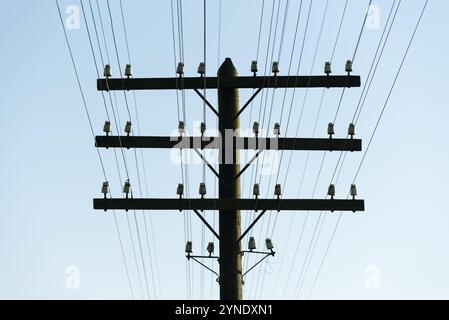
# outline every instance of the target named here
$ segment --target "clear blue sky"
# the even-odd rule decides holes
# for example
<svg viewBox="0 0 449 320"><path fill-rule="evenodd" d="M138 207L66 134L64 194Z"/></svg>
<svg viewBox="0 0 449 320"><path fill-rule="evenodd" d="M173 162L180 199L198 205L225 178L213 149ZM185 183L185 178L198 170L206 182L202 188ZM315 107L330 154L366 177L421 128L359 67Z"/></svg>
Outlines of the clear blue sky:
<svg viewBox="0 0 449 320"><path fill-rule="evenodd" d="M131 297L112 213L94 212L91 198L99 196L103 177L74 75L54 1L19 1L4 3L5 13L0 21L1 60L0 130L4 139L0 159L0 298L114 299ZM431 0L357 182L360 197L366 200L366 213L344 214L313 292L312 298L373 299L390 298L449 298L449 247L447 190L449 153L446 130L449 113L447 106L449 35L446 20L449 4L443 0ZM280 213L273 238L278 255L248 276L244 289L246 299L307 298L337 219L337 214L328 213L299 296L294 292L319 214L310 213L295 263L291 264L306 213ZM135 76L148 77L173 75L174 65L169 1L136 1L124 1L125 16ZM208 1L207 60L209 76L217 69L218 58L231 57L240 74L249 74L250 60L255 60L261 1L234 1L222 1L222 25L221 48L218 53L218 1ZM187 298L183 216L177 212L154 212L146 216L154 231L150 238L153 265L158 298ZM403 0L357 128L357 136L367 144L424 2ZM101 96L96 90L96 75L83 18L80 29L67 30L96 134L100 134L106 117ZM141 135L169 135L177 126L176 92L137 92L137 98ZM180 179L180 167L172 163L166 150L144 151L149 193L152 197L173 196ZM199 62L203 60L202 0L183 1L184 43L186 75L194 75ZM348 9L333 61L335 74L343 73L344 64L352 55L368 1L349 0ZM361 75L364 84L392 2L380 0L372 2L380 8L380 29L365 29L354 65L354 73ZM344 0L330 2L313 73L321 75L324 62L330 59ZM325 1L314 1L300 72L307 75L310 71ZM208 272L194 265L192 298L217 298L218 287ZM354 88L346 91L336 123L337 136L344 137L362 89ZM299 1L290 1L280 64L282 75L287 73ZM311 136L322 90L309 90L298 136ZM141 296L125 213L117 214L135 297ZM316 135L325 138L327 123L333 120L341 90L326 91ZM296 198L307 153L295 153L283 197ZM345 197L362 154L348 154L337 185L337 197ZM122 69L127 60L118 0L110 0ZM311 153L301 197L311 197L322 153ZM339 153L328 154L317 188L316 198L325 196ZM186 96L187 124L190 131L195 121L202 120L202 102L190 91ZM112 150L101 150L113 193L116 197L123 181L119 181ZM260 69L264 68L272 0L266 0L259 59ZM118 74L106 3L99 0L114 74ZM200 253L212 237L206 232L203 246L201 225L196 217L192 216L195 252ZM305 91L297 89L288 136L294 135ZM142 215L137 212L141 241L151 292L153 287ZM201 178L201 165L190 165L190 195L195 197ZM67 266L76 266L80 273L80 289L67 289ZM280 89L275 96L270 127L279 120L283 93ZM260 248L266 236L268 217L253 232ZM121 131L127 118L123 96L120 92L117 96ZM304 8L294 59L296 69L305 25ZM262 177L262 194L271 197L274 178ZM137 181L134 153L126 151L132 181ZM140 271L143 278L136 228L131 224ZM282 0L276 45L278 51L285 4ZM207 174L208 197L213 195L213 176ZM64 16L66 7L80 2L60 0ZM281 181L286 175L287 153L281 168ZM248 128L248 111L242 119L242 129ZM243 196L247 198L250 184L246 177ZM214 115L208 115L208 127L214 127ZM253 116L259 113L260 101L256 99ZM241 101L251 95L251 90L241 92ZM242 216L243 226L248 222L246 211ZM212 222L212 212L206 216Z"/></svg>

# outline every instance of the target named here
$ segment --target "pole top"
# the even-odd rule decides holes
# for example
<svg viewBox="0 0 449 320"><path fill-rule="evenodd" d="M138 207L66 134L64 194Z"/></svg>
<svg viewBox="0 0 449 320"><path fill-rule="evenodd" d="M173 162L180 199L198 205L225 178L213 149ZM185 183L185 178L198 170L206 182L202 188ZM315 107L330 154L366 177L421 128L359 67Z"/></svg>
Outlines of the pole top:
<svg viewBox="0 0 449 320"><path fill-rule="evenodd" d="M225 60L220 67L218 71L218 77L223 77L221 78L230 77L234 77L238 76L237 70L236 69L231 59L232 58L226 58Z"/></svg>

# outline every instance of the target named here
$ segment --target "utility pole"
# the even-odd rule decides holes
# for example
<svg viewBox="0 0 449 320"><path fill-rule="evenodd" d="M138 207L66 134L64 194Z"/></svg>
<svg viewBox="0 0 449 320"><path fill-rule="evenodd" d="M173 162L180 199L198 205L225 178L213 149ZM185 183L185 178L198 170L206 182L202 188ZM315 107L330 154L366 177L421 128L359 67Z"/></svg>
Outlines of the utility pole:
<svg viewBox="0 0 449 320"><path fill-rule="evenodd" d="M266 239L267 252L255 251L255 241L251 237L248 244L249 250L242 250L242 241L267 211L347 211L351 212L364 211L364 200L355 199L356 193L355 185L351 187L352 199L346 200L334 198L336 186L330 185L329 190L330 199L281 199L281 186L277 185L275 191L278 199L259 199L257 194L255 198L241 199L240 178L263 151L268 150L313 151L344 151L357 152L362 150L362 141L353 138L355 128L353 124L349 126L347 138L342 139L334 138L334 124L329 124L328 130L329 138L302 138L292 137L260 138L257 133L254 137L238 137L240 126L239 117L263 89L274 88L343 88L360 87L360 76L351 76L352 64L346 68L347 75L331 76L330 63L326 63L325 76L278 76L278 63L273 63L273 76L257 76L257 71L251 76L239 76L230 58L226 58L219 70L217 77L207 77L204 73L199 77L183 77L183 64L178 78L134 78L130 75L126 78L110 79L110 66L105 66L105 79L97 79L97 89L101 91L118 90L122 91L137 90L194 90L212 112L218 117L220 137L193 136L165 137L132 136L127 129L128 136L110 136L110 122L105 130L106 136L96 136L96 148L126 148L193 149L218 179L219 189L219 199L202 198L183 199L183 186L177 190L179 198L160 198L138 199L127 196L123 198L107 198L108 188L104 188L104 198L98 198L93 201L94 210L166 210L175 211L192 210L219 242L220 257L211 256L215 247L211 242L207 248L209 255L192 256L192 243L188 242L186 246L187 258L195 261L218 276L221 300L241 300L243 280L246 274L255 268L265 259L275 254L271 239ZM219 151L219 172L208 162L198 149L214 149ZM245 231L241 233L241 223L240 210L254 210L258 215ZM217 232L199 212L207 210L219 210L219 231ZM247 254L263 254L263 258L248 270L242 270L242 255ZM218 110L201 94L200 89L218 89ZM253 150L257 153L244 167L240 168L239 150ZM240 110L239 104L239 89L257 89ZM218 273L202 263L200 259L218 259L220 269ZM130 190L130 182L126 181L125 187Z"/></svg>
<svg viewBox="0 0 449 320"><path fill-rule="evenodd" d="M235 118L239 111L239 90L236 88L219 88L218 92L219 106L219 129L222 139L222 143L219 156L220 161L219 168L219 195L220 199L240 199L240 177L236 178L240 171L240 166L239 151L236 147L236 144L232 141L232 153L232 163L228 163L230 159L226 155L226 146L230 144L226 140L228 137L226 130L231 130L236 133L240 128L240 120ZM242 299L242 269L240 243L238 241L241 234L241 221L240 210L219 210L219 216L220 252L219 267L220 265L220 298L223 300L238 300ZM222 83L229 79L237 77L237 72L231 60L227 58L219 69L218 74L219 81Z"/></svg>

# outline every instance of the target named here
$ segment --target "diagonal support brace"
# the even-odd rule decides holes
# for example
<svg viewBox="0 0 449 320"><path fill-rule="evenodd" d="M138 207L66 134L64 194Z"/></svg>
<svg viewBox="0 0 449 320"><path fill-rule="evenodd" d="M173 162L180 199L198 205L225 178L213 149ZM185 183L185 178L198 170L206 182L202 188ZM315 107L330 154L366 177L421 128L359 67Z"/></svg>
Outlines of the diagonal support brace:
<svg viewBox="0 0 449 320"><path fill-rule="evenodd" d="M259 88L250 98L245 104L239 111L232 120L231 120L229 125L231 125L243 112L250 104L262 90L264 88Z"/></svg>
<svg viewBox="0 0 449 320"><path fill-rule="evenodd" d="M262 217L266 212L268 210L263 210L251 224L239 238L237 241L237 243L240 243L243 239L250 231L255 225Z"/></svg>
<svg viewBox="0 0 449 320"><path fill-rule="evenodd" d="M197 149L193 149L201 159L206 165L214 174L218 179L220 179L220 175L219 174L215 169L207 160Z"/></svg>
<svg viewBox="0 0 449 320"><path fill-rule="evenodd" d="M253 157L237 175L235 179L237 180L251 165L255 160L259 157L263 150L259 150Z"/></svg>
<svg viewBox="0 0 449 320"><path fill-rule="evenodd" d="M219 117L219 113L218 112L212 105L201 93L198 89L193 89L197 94L206 104L211 110L213 112Z"/></svg>
<svg viewBox="0 0 449 320"><path fill-rule="evenodd" d="M196 209L192 209L195 213L206 226L218 240L220 240L220 236L218 234L213 228L201 214Z"/></svg>

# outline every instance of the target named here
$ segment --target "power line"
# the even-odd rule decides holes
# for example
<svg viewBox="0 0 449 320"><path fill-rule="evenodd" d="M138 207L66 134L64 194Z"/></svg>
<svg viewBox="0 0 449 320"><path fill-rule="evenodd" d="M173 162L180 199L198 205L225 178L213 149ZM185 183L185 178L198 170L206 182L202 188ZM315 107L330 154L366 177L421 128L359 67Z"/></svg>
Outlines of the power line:
<svg viewBox="0 0 449 320"><path fill-rule="evenodd" d="M240 248L240 243L266 211L275 210L276 205L278 210L364 210L364 200L349 201L341 200L336 201L307 199L291 199L280 201L280 190L275 191L279 199L238 199L239 176L251 165L252 161L240 171L237 162L239 147L233 145L234 163L228 166L220 165L219 171L220 199L184 199L184 192L176 192L182 199L134 199L131 192L131 198L123 199L94 199L94 209L155 210L194 210L197 215L220 240L220 274L216 273L220 278L220 297L224 299L241 299L242 279L253 267L245 273L241 272L241 257L243 253ZM220 133L222 137L227 128L235 130L239 128L239 123L234 121L263 88L310 87L356 87L360 86L360 76L324 76L294 77L294 84L289 84L290 76L278 76L274 65L273 70L274 76L238 77L232 62L228 57L220 69L218 77L208 78L207 88L217 88L219 92L219 109L218 113ZM153 90L163 88L159 85L166 81L165 89L181 89L184 120L186 122L185 105L185 89L192 89L196 91L203 88L203 78L184 78L181 71L180 76L167 80L161 78L145 79L121 79L98 79L98 89L102 90L105 85L108 90ZM281 143L281 150L346 150L342 139L318 139L280 138L288 144ZM281 9L281 0L277 6L274 34L273 27L276 4L273 0L265 68L265 75L267 72L269 56L274 57L279 40L279 58L282 48L288 10L288 1L286 5L284 21L282 28L281 39L277 39ZM170 148L169 137L136 137L130 134L126 139L126 148ZM241 233L240 226L240 210L257 209L259 204L260 210L264 210L245 232ZM220 209L220 234L218 235L198 211ZM238 92L240 88L256 88L260 89L248 101L242 110L238 111ZM178 35L180 56L184 57L182 15L182 2L178 1L177 6ZM97 137L97 147L118 148L116 137L104 137ZM266 109L269 97L268 92L260 104L264 106L263 117L260 109L259 116L265 124L267 114ZM191 242L188 242L186 248L187 258L200 263L204 267L208 267L195 259L201 257L191 256ZM348 150L361 151L361 140L355 138ZM185 233L193 236L191 220L185 219ZM188 270L189 283L188 294L192 293L193 274ZM270 123L275 92L274 89L268 119ZM261 276L259 272L256 294L260 294L262 289L258 292ZM221 155L228 155L224 148L220 147ZM254 150L250 146L245 144L243 150ZM300 146L296 148L291 145L300 140ZM255 139L236 137L237 141ZM267 240L267 249L273 248L271 242ZM191 149L186 145L177 145L182 149ZM201 144L201 148L218 148ZM312 3L310 2L308 19L309 21ZM113 32L115 46L117 54L117 43ZM181 138L195 139L181 134ZM139 147L135 142L139 140L143 142ZM188 186L187 163L185 172ZM224 88L218 86L224 80ZM275 251L266 253L274 256ZM301 66L301 61L298 65L298 74ZM233 123L227 123L232 118ZM308 34L306 29L304 37ZM205 100L204 96L198 94ZM135 219L137 230L138 225ZM258 175L256 170L256 180Z"/></svg>
<svg viewBox="0 0 449 320"><path fill-rule="evenodd" d="M275 8L276 1L273 0L273 6L272 4L270 23L268 36L266 56L265 57L264 76L265 78L267 74L267 67L269 72L269 67L273 59L276 40L277 28L279 15L279 11L281 2L280 0L278 2L277 11ZM268 99L269 91L264 95L265 91L266 90L262 90L262 95L260 101L259 120L259 124L262 120L262 129L264 126L266 112L266 108ZM273 19L275 15L275 10L276 12L276 19L274 31L273 36L273 41L271 53L271 62L269 63L268 59L270 55L270 45L272 36L273 24ZM257 180L259 163L259 156L257 159L254 182L258 181ZM262 219L261 225L263 226L265 215ZM263 88L265 88L265 84L266 82L264 77ZM263 163L265 158L265 154L264 152L262 162ZM256 286L256 293L259 281L257 281ZM263 117L262 114L262 105L264 105L263 110ZM259 182L261 179L261 174L259 177ZM269 87L269 79L268 83L267 87ZM254 275L253 273L252 279L254 279ZM250 291L252 291L252 287L251 285ZM265 97L265 103L263 102ZM260 273L258 278L260 278Z"/></svg>
<svg viewBox="0 0 449 320"><path fill-rule="evenodd" d="M155 255L155 264L157 267L157 263L156 248L153 240L153 245L151 249L149 238L149 234L147 225L147 221L145 211L142 211L142 214L146 239L146 243L149 257L151 277L152 279L154 294L155 298L157 298L157 293L155 277L155 272L153 268L153 259L151 253L152 251ZM122 0L119 1L123 27L128 58L129 64L133 65L132 64L128 39L128 37ZM141 197L143 194L138 160L137 157L137 152L138 151L134 150L134 154L136 165L138 181L139 188ZM140 134L140 124L138 112L136 93L133 90L134 106L137 124L137 130L139 136ZM141 157L142 168L144 175L144 179L148 198L148 189L146 175L146 168L142 149L140 153ZM152 224L152 220L151 215L149 216L150 220L150 230L153 230Z"/></svg>
<svg viewBox="0 0 449 320"><path fill-rule="evenodd" d="M383 42L383 47L377 61L376 70L382 56L382 54L390 34L390 32L395 21L398 10L401 3L401 0L400 0L392 19L391 18L396 2L395 0L392 4L387 20L387 21L374 56L368 77L367 78L369 79L375 63L379 50ZM304 262L306 265L305 272L300 284L298 293L300 293L309 268L321 233L322 227L326 218L326 215L323 216L325 217L321 220L316 239L310 252L309 260ZM336 174L343 152L341 152L339 157L331 180L331 184ZM335 184L337 184L346 155L344 152L344 157L335 181ZM375 72L373 76L369 82L368 90L365 92L366 87L362 90L361 97L365 94L364 93L368 94ZM384 42L383 40L387 29L388 31ZM359 103L357 107L355 114L359 106ZM389 23L390 24L389 28L388 27ZM311 243L313 243L313 238ZM391 19L391 25L390 23Z"/></svg>
<svg viewBox="0 0 449 320"><path fill-rule="evenodd" d="M179 55L180 61L184 63L183 29L182 16L182 3L180 0L176 0L176 19L177 23ZM181 91L182 120L186 124L187 122L185 104L185 98L183 76L182 74L180 75L181 81L181 88L176 84L177 88L176 92L178 108L178 120L181 116L179 110L179 100L178 89L182 90ZM184 150L180 148L182 184L186 186L186 192L189 196L189 179L187 163L184 163ZM187 281L186 285L188 298L190 299L192 295L192 291L193 275L190 269L190 265L186 260L186 265ZM186 239L191 239L192 235L192 226L190 213L184 213L184 227L186 236ZM174 14L173 3L171 0L172 31L174 51L175 66L176 68L176 43L174 19Z"/></svg>
<svg viewBox="0 0 449 320"><path fill-rule="evenodd" d="M84 8L83 2L81 0L82 11L83 9L83 15L86 22L86 27L90 45L97 75L98 79L100 77L99 70L96 60L95 54L90 34L89 27L87 19ZM89 5L90 9L95 32L100 55L101 61L104 66L104 62L97 27L95 20L95 17L92 6L91 1L89 0ZM115 163L116 162L118 174L121 183L121 175L117 155L114 148ZM135 254L135 249L132 237L131 229L129 228L135 261L137 268L137 272L139 273L137 263L137 258ZM107 116L110 122L109 112L108 114L106 101L103 91L102 96ZM134 300L134 292L133 294L130 278L129 272L127 269L127 277L128 279L132 297ZM122 243L120 243L123 259L126 261L125 255ZM114 111L114 107L111 99L110 99L112 111L113 111L115 122L117 124ZM116 226L118 231L118 224L117 217L114 211L114 217ZM121 151L126 165L126 161L124 155L123 148L121 148ZM141 286L140 277L140 273L139 276L139 283ZM120 242L122 242L121 237L119 233ZM128 227L130 227L128 218L127 216L128 223ZM101 19L101 14L99 10L100 17ZM140 288L142 289L142 285ZM142 293L143 296L143 290Z"/></svg>
<svg viewBox="0 0 449 320"><path fill-rule="evenodd" d="M357 105L357 107L353 117L352 122L357 125L359 117L362 111L365 104L366 99L370 90L373 80L374 79L380 62L384 51L386 46L387 41L390 35L394 22L396 19L397 13L401 4L402 0L399 0L396 10L394 14L392 22L389 28L383 45L381 49L378 57L377 62L374 67L374 62L378 54L380 47L381 41L379 43L368 74L367 79L371 79L368 81L366 81ZM385 27L381 37L382 40L384 36L386 28ZM391 10L387 21L389 21L392 10ZM364 97L362 96L364 92ZM394 3L397 1L395 0Z"/></svg>
<svg viewBox="0 0 449 320"><path fill-rule="evenodd" d="M319 47L321 40L323 30L328 10L329 0L327 0L324 9L323 15L321 21L318 37L313 57L312 64L310 71L310 75L311 77L314 68ZM300 113L296 130L296 135L298 134L300 125L302 118L308 93L308 86L306 89ZM275 182L277 184L279 180L280 170L283 161L284 151L282 149ZM289 128L291 115L293 104L293 97L291 102L288 116L285 136L287 136ZM272 238L274 233L275 228L277 224L278 218L278 214L275 214L275 219L273 224L271 233L270 237ZM286 174L284 185L285 187L293 154L292 152L290 155L289 165ZM268 224L266 233L269 234L269 230L271 219L272 210L270 211ZM308 18L310 18L310 14L312 6L310 4L309 9ZM270 188L272 175L270 177L268 185ZM305 43L305 35L304 38L302 50L303 51ZM300 62L298 68L297 72L299 75L299 70ZM302 60L302 53L301 58Z"/></svg>
<svg viewBox="0 0 449 320"><path fill-rule="evenodd" d="M283 25L281 33L281 37L279 47L278 55L278 59L277 63L280 64L281 53L282 51L283 41L285 33L285 28L288 18L288 9L289 1L287 0L284 13ZM272 94L270 109L268 120L268 126L271 121L274 102L276 92L276 88L274 88ZM265 272L263 272L262 277L261 286L259 292L259 300L263 289L264 280L265 276ZM271 220L271 215L272 211L270 211L269 216L267 228L268 228ZM275 48L275 40L273 46L272 57L272 61ZM269 181L267 191L267 196L268 198L270 183ZM259 280L262 269L259 269L259 274L258 281L259 283ZM267 265L269 260L265 260L265 268ZM262 233L263 225L264 221L262 220L261 231ZM281 2L279 2L278 13L279 15L279 9ZM287 76L287 82L289 79L290 73ZM269 132L267 129L267 138L269 134ZM278 24L276 20L276 30ZM265 157L266 153L262 156ZM262 174L260 180L260 182L262 178ZM271 182L271 174L270 176L270 180ZM276 36L276 31L275 32L275 38ZM258 287L258 282L256 286Z"/></svg>
<svg viewBox="0 0 449 320"><path fill-rule="evenodd" d="M134 260L136 267L137 274L142 297L144 297L144 293L143 288L139 265L137 259L135 244L132 231L131 222L127 213L126 218L132 249ZM119 131L120 116L119 112L117 98L114 90L114 99L117 110L114 110L114 105L111 94L112 93L108 92L115 125L118 135ZM97 0L97 8L103 37L103 41L105 48L107 58L110 60L105 31L102 18L100 7ZM105 65L101 51L101 47L98 32L96 26L95 19L92 8L90 0L89 2L91 9L94 25L96 35L100 53L100 57L102 58L102 64ZM119 138L120 148L127 177L129 179L127 162L125 153L123 149L121 138ZM115 150L114 149L114 154L120 183L122 183L122 179L121 175L120 168ZM98 78L100 73L97 70Z"/></svg>
<svg viewBox="0 0 449 320"><path fill-rule="evenodd" d="M365 29L366 22L369 12L369 8L371 8L372 2L372 0L370 0L368 6L361 28L353 55L351 62L354 63L357 52L360 44L364 29ZM333 123L335 123L337 119L339 112L343 99L346 89L347 88L343 88L342 91L338 105L333 121Z"/></svg>
<svg viewBox="0 0 449 320"><path fill-rule="evenodd" d="M82 87L79 75L73 53L64 24L59 3L58 0L55 0L56 5L62 28L72 64L82 99L84 108L89 124L92 135L95 141L95 134L94 132L90 114L88 109L87 104L84 93ZM129 287L132 298L134 299L134 295L129 274L129 269L126 261L123 244L120 232L117 221L116 215L114 210L113 214L117 233L122 255ZM107 181L106 171L104 165L100 152L97 147L97 152L100 163L104 177L105 181ZM87 25L87 19L86 22Z"/></svg>
<svg viewBox="0 0 449 320"><path fill-rule="evenodd" d="M406 50L400 64L392 85L390 89L374 129L367 147L354 177L353 182L355 182L359 174L367 155L382 118L397 82L398 79L414 39L417 31L422 19L428 4L428 0L426 0L414 29ZM329 242L326 248L325 253L322 259L316 275L313 282L312 287L310 291L309 298L313 292L322 269L326 258L334 238L342 217L341 212L334 228Z"/></svg>
<svg viewBox="0 0 449 320"><path fill-rule="evenodd" d="M329 0L327 0L325 6L323 15L320 26L319 33L315 49L309 76L311 76L314 68L319 47L321 40L325 22L328 10ZM307 87L305 92L297 125L296 132L296 136L298 135L301 122L309 90L309 87ZM276 183L278 183L279 179L280 170L280 166L282 163L284 152L282 149L280 163L278 167L276 178ZM291 103L289 113L289 117L287 121L286 136L289 128L290 119L293 103ZM292 153L289 161L289 165L285 175L284 186L286 185L286 181L289 175L288 175L290 167L291 160L293 153ZM276 226L278 215L276 215L274 223L272 228L271 237L273 236L274 230ZM271 175L270 177L270 183L271 181ZM299 74L299 68L298 71ZM267 232L268 235L268 229Z"/></svg>
<svg viewBox="0 0 449 320"><path fill-rule="evenodd" d="M145 285L147 292L148 297L150 297L150 292L149 288L148 279L142 247L141 239L136 216L136 211L133 211L133 215L135 222L136 229L139 247L142 263L142 268L145 280ZM123 84L123 77L117 43L114 26L113 18L112 14L109 0L107 0L107 6L110 19L110 22L113 39L116 55L120 77ZM123 92L126 106L130 122L132 119L130 111L127 97L126 92L123 85ZM137 160L137 156L134 152L137 168L137 172L139 185L139 189L142 190L140 181L140 177ZM131 181L127 171L128 181Z"/></svg>
<svg viewBox="0 0 449 320"><path fill-rule="evenodd" d="M262 0L260 17L259 22L259 26L256 55L256 63L259 59L259 54L261 39L264 12L265 0ZM254 220L255 216L255 211L250 212L249 209L246 214L247 216L246 226L250 226L250 221ZM251 103L250 108L249 121L248 128L251 128L254 100ZM251 183L253 181L254 169L254 165L251 170L250 184L249 189L249 193L250 197L252 188ZM245 265L245 269L248 269L249 263L250 258L247 258ZM244 175L242 182L242 188L244 188L246 175ZM246 153L245 162L249 161L248 160L248 152ZM255 90L254 88L251 93L254 94ZM250 237L252 234L252 229L250 232Z"/></svg>
<svg viewBox="0 0 449 320"><path fill-rule="evenodd" d="M221 54L221 40L222 18L222 1L218 0L218 25L217 48L217 71L219 67L220 66ZM214 298L213 297L214 274L210 274L210 299ZM213 220L212 224L214 231L216 228L216 212L215 207L212 212ZM216 197L217 193L217 184L218 183L214 182L214 197ZM211 269L214 269L214 264L215 260L211 259ZM218 129L219 125L219 121L217 118L216 122L216 126ZM212 241L213 243L214 238L213 234L212 236L211 234ZM215 170L217 170L217 164L215 164ZM217 86L219 89L219 82ZM217 98L217 104L218 102L218 96Z"/></svg>
<svg viewBox="0 0 449 320"><path fill-rule="evenodd" d="M342 25L346 12L347 6L346 2L344 7L342 17L340 21L339 29L337 35L332 54L332 58L333 58L340 34ZM367 12L363 21L361 29L354 52L353 57L354 58L358 49L368 14ZM317 178L315 184L315 188L312 197L314 197L315 192L318 181L321 174L326 155L326 151L325 151L322 158L320 167ZM334 123L339 112L342 101L345 93L346 87L343 87L342 91L335 116ZM324 91L321 98L319 111L321 110L321 106L324 96ZM297 249L298 251L300 243L302 239L302 235L298 240ZM317 223L317 227L321 218L322 214L320 213ZM300 279L304 269L304 263L301 269ZM308 217L306 213L306 218L304 223L308 223ZM296 291L299 285L300 278L298 281L295 290ZM314 131L315 131L318 119L318 116L316 119L315 127ZM307 157L305 166L307 167L308 163L308 159ZM305 171L303 171L303 175L301 179L302 180L304 179L304 175ZM314 236L318 228L315 227ZM371 0L368 5L371 6ZM310 252L310 245L308 251L306 252ZM285 294L286 287L284 290L284 296ZM291 166L289 164L288 168ZM288 176L286 174L286 179Z"/></svg>

